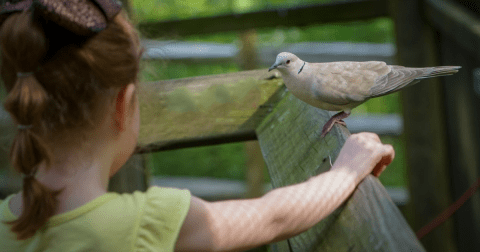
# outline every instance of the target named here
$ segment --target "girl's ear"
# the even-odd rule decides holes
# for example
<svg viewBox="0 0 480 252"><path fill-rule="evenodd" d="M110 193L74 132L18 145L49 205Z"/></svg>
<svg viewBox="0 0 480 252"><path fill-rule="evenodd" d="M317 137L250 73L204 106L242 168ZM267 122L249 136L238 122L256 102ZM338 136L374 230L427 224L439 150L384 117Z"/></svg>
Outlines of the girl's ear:
<svg viewBox="0 0 480 252"><path fill-rule="evenodd" d="M133 108L135 100L135 92L136 88L134 84L130 84L120 90L117 95L115 101L115 105L114 118L112 127L117 131L115 132L121 132L125 130L127 124L129 119L133 113Z"/></svg>

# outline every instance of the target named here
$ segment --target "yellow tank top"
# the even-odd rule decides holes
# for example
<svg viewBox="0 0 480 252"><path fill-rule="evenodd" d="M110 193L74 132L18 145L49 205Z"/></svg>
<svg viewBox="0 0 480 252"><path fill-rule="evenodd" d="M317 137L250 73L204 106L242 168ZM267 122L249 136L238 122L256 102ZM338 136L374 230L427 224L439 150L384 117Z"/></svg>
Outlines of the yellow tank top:
<svg viewBox="0 0 480 252"><path fill-rule="evenodd" d="M80 251L173 251L181 227L189 209L191 196L189 191L170 188L151 187L145 192L137 192L130 194L107 193L80 207L68 212L53 216L42 229L38 231L34 236L26 240L18 241L10 230L10 226L3 222L14 221L17 217L9 210L8 203L13 195L0 202L0 251L49 251L53 252Z"/></svg>

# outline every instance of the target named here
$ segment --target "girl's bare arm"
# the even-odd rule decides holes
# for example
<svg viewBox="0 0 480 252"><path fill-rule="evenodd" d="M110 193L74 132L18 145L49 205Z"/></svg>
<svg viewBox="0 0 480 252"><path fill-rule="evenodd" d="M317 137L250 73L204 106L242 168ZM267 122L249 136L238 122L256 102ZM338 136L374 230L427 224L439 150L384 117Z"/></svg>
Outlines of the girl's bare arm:
<svg viewBox="0 0 480 252"><path fill-rule="evenodd" d="M367 133L353 135L347 140L331 170L311 178L305 182L273 190L262 197L255 199L235 200L215 202L207 202L192 196L190 209L180 233L176 246L176 251L242 251L254 247L288 238L300 233L311 227L327 216L346 200L361 180L367 175L371 173L378 176L393 159L394 155L393 148L389 145L383 145L375 134Z"/></svg>

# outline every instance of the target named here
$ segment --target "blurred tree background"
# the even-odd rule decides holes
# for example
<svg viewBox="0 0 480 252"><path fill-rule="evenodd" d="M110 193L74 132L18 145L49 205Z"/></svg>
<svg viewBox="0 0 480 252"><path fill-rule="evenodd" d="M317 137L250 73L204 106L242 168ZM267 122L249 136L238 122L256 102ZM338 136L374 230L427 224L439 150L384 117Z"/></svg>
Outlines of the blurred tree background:
<svg viewBox="0 0 480 252"><path fill-rule="evenodd" d="M235 180L244 180L246 160L247 160L243 143L235 143L222 145L167 151L152 154L153 168L152 175L157 176L192 176L225 178ZM135 22L187 19L198 17L213 16L229 14L237 14L268 9L290 7L320 3L335 2L331 0L307 0L303 1L291 0L191 0L131 0L131 6ZM278 47L284 43L317 42L394 43L394 29L392 20L388 18L379 18L369 21L358 21L346 23L334 23L296 28L289 28L261 29L257 30L258 47ZM141 77L141 81L152 81L233 72L241 70L238 62L197 64L189 62L161 60L157 61L144 61ZM396 137L383 136L382 141L393 145L396 152L396 158L380 179L387 186L405 186L405 173L403 153L404 144ZM373 99L353 110L353 115L369 113L401 113L400 99L397 92L388 96ZM161 40L190 41L224 43L240 45L238 32L226 32L216 34L200 35L178 38L157 38ZM260 66L264 68L269 66Z"/></svg>

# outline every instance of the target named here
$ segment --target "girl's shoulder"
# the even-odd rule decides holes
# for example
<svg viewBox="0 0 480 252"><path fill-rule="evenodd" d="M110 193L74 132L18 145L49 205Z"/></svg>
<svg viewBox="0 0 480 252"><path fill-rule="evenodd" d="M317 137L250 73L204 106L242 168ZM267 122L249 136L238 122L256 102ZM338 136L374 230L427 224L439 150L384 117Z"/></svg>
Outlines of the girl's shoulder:
<svg viewBox="0 0 480 252"><path fill-rule="evenodd" d="M174 188L151 187L145 192L135 192L132 194L123 194L116 199L123 204L121 207L132 208L136 208L137 219L138 223L135 227L135 242L132 249L134 250L142 248L148 251L155 251L160 248L167 249L163 251L173 251L177 238L190 207L191 193L187 190L182 190Z"/></svg>
<svg viewBox="0 0 480 252"><path fill-rule="evenodd" d="M189 206L191 195L188 190L182 189L163 187L152 186L148 188L145 192L136 191L132 193L116 194L119 196L114 200L113 200L112 204L123 204L123 207L142 208L151 206L163 208L164 207L168 208L172 206Z"/></svg>

